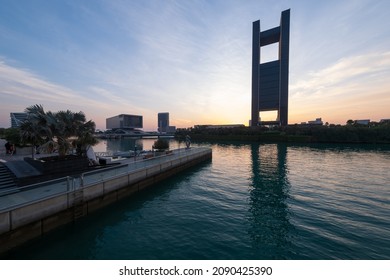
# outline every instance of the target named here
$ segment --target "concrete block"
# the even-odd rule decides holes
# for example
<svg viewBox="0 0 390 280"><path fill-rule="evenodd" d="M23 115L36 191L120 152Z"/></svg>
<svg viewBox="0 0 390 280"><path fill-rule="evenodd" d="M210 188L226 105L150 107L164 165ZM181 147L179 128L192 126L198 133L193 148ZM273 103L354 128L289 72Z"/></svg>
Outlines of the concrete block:
<svg viewBox="0 0 390 280"><path fill-rule="evenodd" d="M48 232L73 221L74 219L73 209L70 209L63 211L42 220L42 234Z"/></svg>
<svg viewBox="0 0 390 280"><path fill-rule="evenodd" d="M146 179L140 182L139 182L138 186L138 190L140 191L154 184L155 180L154 182L154 177L152 177L147 179Z"/></svg>
<svg viewBox="0 0 390 280"><path fill-rule="evenodd" d="M123 176L119 177L105 181L104 184L104 193L108 193L123 187L127 186L129 183L127 174L126 174Z"/></svg>
<svg viewBox="0 0 390 280"><path fill-rule="evenodd" d="M152 176L156 174L160 173L160 165L155 165L157 166L152 166L146 169L146 172L147 176Z"/></svg>
<svg viewBox="0 0 390 280"><path fill-rule="evenodd" d="M101 208L106 206L117 201L117 194L115 191L110 193L104 195L104 196L87 202L87 205L88 213L90 213Z"/></svg>
<svg viewBox="0 0 390 280"><path fill-rule="evenodd" d="M133 184L128 186L117 190L117 196L118 200L129 196L137 192L138 192L138 184Z"/></svg>
<svg viewBox="0 0 390 280"><path fill-rule="evenodd" d="M10 212L6 212L4 213L0 213L0 234L10 231L11 228L10 223Z"/></svg>
<svg viewBox="0 0 390 280"><path fill-rule="evenodd" d="M146 178L146 169L141 169L143 170L140 170L133 172L129 174L129 184L132 184L140 181Z"/></svg>
<svg viewBox="0 0 390 280"><path fill-rule="evenodd" d="M36 221L38 222L31 223L27 225L18 228L18 229L10 231L10 232L0 235L0 253L3 253L8 251L15 247L19 246L32 239L41 236L42 234L41 227L42 229L41 221Z"/></svg>
<svg viewBox="0 0 390 280"><path fill-rule="evenodd" d="M171 161L171 166L174 167L179 166L181 163L180 157L179 159L174 159L176 160Z"/></svg>
<svg viewBox="0 0 390 280"><path fill-rule="evenodd" d="M176 168L172 168L174 169L171 169L167 171L161 173L155 176L155 180L154 180L155 182L153 183L156 183L163 180L168 178L172 176L178 172L178 169Z"/></svg>
<svg viewBox="0 0 390 280"><path fill-rule="evenodd" d="M200 157L202 156L199 154L191 154L193 155L189 155L187 158L187 162L190 161L192 161L199 158Z"/></svg>
<svg viewBox="0 0 390 280"><path fill-rule="evenodd" d="M17 209L11 211L11 229L15 229L24 225L37 221L61 211L67 209L68 203L67 194L51 198L35 203L29 205L23 206Z"/></svg>
<svg viewBox="0 0 390 280"><path fill-rule="evenodd" d="M160 168L162 172L163 171L164 171L171 168L172 166L172 161L170 161L162 163Z"/></svg>
<svg viewBox="0 0 390 280"><path fill-rule="evenodd" d="M186 163L187 161L188 163L188 156L187 156L180 158L180 165L182 165Z"/></svg>
<svg viewBox="0 0 390 280"><path fill-rule="evenodd" d="M87 201L103 195L104 191L103 192L104 188L103 182L100 182L100 183L86 187L83 191L84 193L84 201Z"/></svg>

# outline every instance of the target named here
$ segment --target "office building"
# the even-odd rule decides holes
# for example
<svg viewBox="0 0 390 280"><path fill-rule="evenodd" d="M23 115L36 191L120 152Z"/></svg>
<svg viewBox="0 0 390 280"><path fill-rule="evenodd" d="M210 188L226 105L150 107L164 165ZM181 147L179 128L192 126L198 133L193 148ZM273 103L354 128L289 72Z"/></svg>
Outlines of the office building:
<svg viewBox="0 0 390 280"><path fill-rule="evenodd" d="M11 128L18 128L21 124L27 117L27 113L10 113L11 124Z"/></svg>
<svg viewBox="0 0 390 280"><path fill-rule="evenodd" d="M270 29L264 31L260 31L260 20L253 22L252 47L252 101L251 126L256 126L260 124L267 125L274 124L284 126L288 125L288 91L289 51L290 9L281 12L280 26ZM279 43L279 59L271 62L261 63L261 47L275 43ZM260 111L278 111L276 121L260 122Z"/></svg>
<svg viewBox="0 0 390 280"><path fill-rule="evenodd" d="M174 126L170 126L169 123L169 113L167 112L163 112L165 113L158 113L158 132L163 133L174 134L176 131L176 127Z"/></svg>
<svg viewBox="0 0 390 280"><path fill-rule="evenodd" d="M158 130L160 133L165 132L167 132L167 128L169 127L169 113L167 112L163 113L158 113Z"/></svg>
<svg viewBox="0 0 390 280"><path fill-rule="evenodd" d="M138 115L121 114L121 115L116 116L112 117L106 119L106 128L115 130L116 129L131 130L143 128L143 117Z"/></svg>

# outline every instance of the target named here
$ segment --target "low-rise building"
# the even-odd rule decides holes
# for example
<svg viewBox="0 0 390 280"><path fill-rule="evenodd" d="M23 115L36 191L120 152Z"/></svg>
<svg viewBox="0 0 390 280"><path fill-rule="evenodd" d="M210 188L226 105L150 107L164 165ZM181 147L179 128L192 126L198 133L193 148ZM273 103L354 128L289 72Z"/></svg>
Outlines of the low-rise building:
<svg viewBox="0 0 390 280"><path fill-rule="evenodd" d="M126 130L143 129L143 116L137 115L122 114L117 116L111 117L106 119L106 128L108 129L115 130L119 129Z"/></svg>
<svg viewBox="0 0 390 280"><path fill-rule="evenodd" d="M323 125L323 123L322 118L316 118L316 120L310 121L308 121L308 124L311 125Z"/></svg>
<svg viewBox="0 0 390 280"><path fill-rule="evenodd" d="M27 117L27 113L15 113L11 112L10 114L11 124L11 128L18 128L21 124Z"/></svg>
<svg viewBox="0 0 390 280"><path fill-rule="evenodd" d="M369 125L370 121L370 119L364 119L362 120L355 120L355 124L364 125Z"/></svg>

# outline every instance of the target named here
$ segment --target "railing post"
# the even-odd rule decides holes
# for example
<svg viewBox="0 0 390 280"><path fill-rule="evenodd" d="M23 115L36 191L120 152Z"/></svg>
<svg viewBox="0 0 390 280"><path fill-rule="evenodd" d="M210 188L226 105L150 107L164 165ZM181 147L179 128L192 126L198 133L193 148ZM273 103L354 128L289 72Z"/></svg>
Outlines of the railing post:
<svg viewBox="0 0 390 280"><path fill-rule="evenodd" d="M70 176L67 176L67 190L69 193L70 189Z"/></svg>
<svg viewBox="0 0 390 280"><path fill-rule="evenodd" d="M81 174L80 179L80 188L82 189L84 186L84 174Z"/></svg>

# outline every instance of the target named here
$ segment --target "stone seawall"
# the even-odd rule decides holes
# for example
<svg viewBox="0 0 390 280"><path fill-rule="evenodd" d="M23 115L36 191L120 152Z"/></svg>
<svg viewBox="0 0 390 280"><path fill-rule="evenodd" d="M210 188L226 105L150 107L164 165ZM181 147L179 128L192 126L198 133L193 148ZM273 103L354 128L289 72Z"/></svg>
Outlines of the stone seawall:
<svg viewBox="0 0 390 280"><path fill-rule="evenodd" d="M203 148L198 151L190 154L179 157L174 157L166 161L148 165L142 168L120 174L105 180L89 184L64 193L45 198L5 210L0 211L0 254L4 254L11 249L21 245L27 241L41 236L59 227L72 222L114 202L144 190L163 180L200 163L212 159L212 150Z"/></svg>

